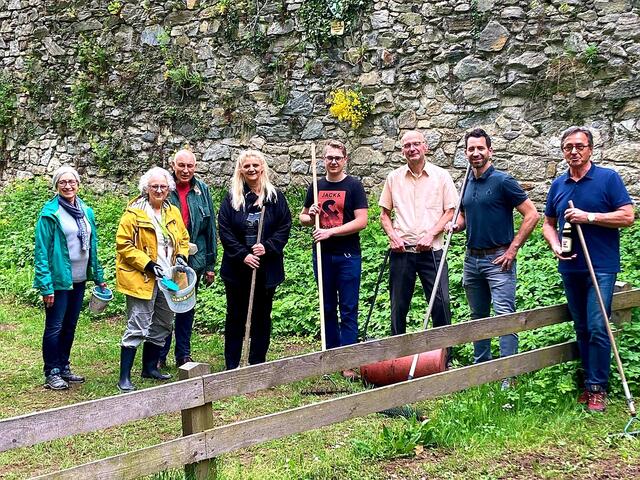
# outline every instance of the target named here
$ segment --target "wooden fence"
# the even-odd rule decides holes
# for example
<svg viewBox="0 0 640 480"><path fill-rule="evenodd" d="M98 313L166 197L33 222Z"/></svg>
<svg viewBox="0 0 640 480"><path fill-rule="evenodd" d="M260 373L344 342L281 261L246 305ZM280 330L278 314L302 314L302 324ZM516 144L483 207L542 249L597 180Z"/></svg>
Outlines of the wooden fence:
<svg viewBox="0 0 640 480"><path fill-rule="evenodd" d="M98 430L165 413L182 411L183 437L156 445L41 476L37 478L92 479L133 478L183 466L190 478L213 478L215 473L212 459L221 454L289 435L322 427L389 408L440 396L492 381L533 371L575 359L578 355L576 343L572 341L380 388L361 392L214 428L210 402L374 362L566 322L568 318L566 305L557 305L432 329L283 359L209 375L209 365L192 363L180 368L180 381L143 390L0 420L0 451L29 446L55 439ZM614 317L619 321L629 320L632 307L640 306L640 289L630 290L625 285L613 300Z"/></svg>

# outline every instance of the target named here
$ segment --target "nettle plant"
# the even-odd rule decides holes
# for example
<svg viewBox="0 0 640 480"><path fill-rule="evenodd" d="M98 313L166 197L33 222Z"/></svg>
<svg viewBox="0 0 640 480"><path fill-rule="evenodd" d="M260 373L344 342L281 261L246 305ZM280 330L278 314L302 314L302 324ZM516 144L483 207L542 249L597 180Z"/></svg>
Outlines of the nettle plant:
<svg viewBox="0 0 640 480"><path fill-rule="evenodd" d="M327 98L327 104L330 104L329 113L340 121L345 121L350 123L352 129L355 130L359 128L367 117L372 113L373 107L366 95L358 88L346 88L333 89L329 94Z"/></svg>

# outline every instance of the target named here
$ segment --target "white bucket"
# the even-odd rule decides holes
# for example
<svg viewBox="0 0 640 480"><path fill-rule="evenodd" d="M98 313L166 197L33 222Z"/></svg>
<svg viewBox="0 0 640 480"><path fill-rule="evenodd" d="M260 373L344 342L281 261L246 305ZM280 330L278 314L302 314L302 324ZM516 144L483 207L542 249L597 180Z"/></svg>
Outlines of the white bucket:
<svg viewBox="0 0 640 480"><path fill-rule="evenodd" d="M109 288L96 286L92 289L92 293L89 304L89 310L94 313L99 313L103 312L107 305L113 298L113 292Z"/></svg>
<svg viewBox="0 0 640 480"><path fill-rule="evenodd" d="M197 281L197 276L194 270L189 267L180 267L174 266L164 272L170 278L174 277L176 272L185 268L188 282L188 286L175 292L171 291L164 286L162 282L158 281L157 283L159 288L163 293L171 310L176 313L183 313L189 311L195 306L196 296L195 286Z"/></svg>

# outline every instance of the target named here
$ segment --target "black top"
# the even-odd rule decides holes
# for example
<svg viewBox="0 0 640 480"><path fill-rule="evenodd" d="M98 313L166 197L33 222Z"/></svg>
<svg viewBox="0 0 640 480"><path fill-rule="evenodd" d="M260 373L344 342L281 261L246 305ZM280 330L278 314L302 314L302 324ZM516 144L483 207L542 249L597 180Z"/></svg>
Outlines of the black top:
<svg viewBox="0 0 640 480"><path fill-rule="evenodd" d="M251 281L252 269L243 262L244 258L251 253L251 247L247 245L248 230L253 222L248 222L249 213L260 212L259 208L253 205L258 197L251 191L245 190L245 209L238 211L231 206L231 195L227 194L220 207L218 218L218 227L220 239L224 249L220 274L224 281L243 285ZM269 288L277 286L284 281L283 250L288 240L291 227L291 216L286 199L281 192L277 190L277 200L273 202L266 202L261 242L264 246L266 253L260 259L260 266L257 274L264 279L265 286Z"/></svg>
<svg viewBox="0 0 640 480"><path fill-rule="evenodd" d="M338 182L331 182L322 177L318 181L318 201L321 207L320 222L320 228L325 229L343 225L355 219L355 210L368 208L367 198L362 183L354 177L347 175L344 179ZM359 231L353 234L342 236L334 236L322 242L323 253L341 254L345 253L360 254ZM304 205L308 209L313 203L313 186L309 186Z"/></svg>

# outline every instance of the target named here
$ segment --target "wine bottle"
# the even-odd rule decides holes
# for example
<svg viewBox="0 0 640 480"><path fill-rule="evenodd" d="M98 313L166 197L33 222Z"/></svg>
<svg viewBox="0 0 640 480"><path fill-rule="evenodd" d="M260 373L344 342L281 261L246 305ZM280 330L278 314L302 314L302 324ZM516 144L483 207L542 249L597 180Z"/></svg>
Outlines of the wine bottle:
<svg viewBox="0 0 640 480"><path fill-rule="evenodd" d="M571 223L567 221L565 221L562 231L561 240L561 256L566 258L570 258L574 254L573 241L573 229Z"/></svg>

